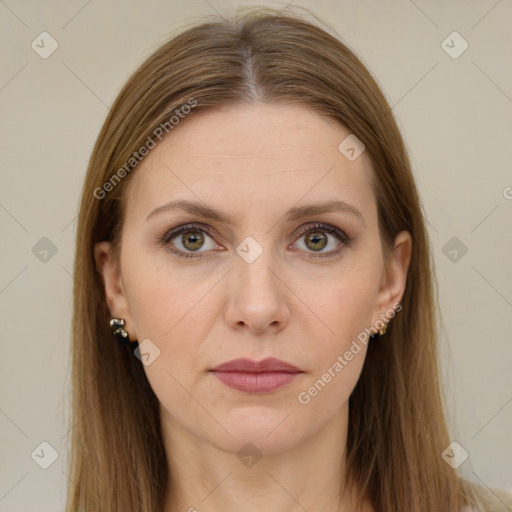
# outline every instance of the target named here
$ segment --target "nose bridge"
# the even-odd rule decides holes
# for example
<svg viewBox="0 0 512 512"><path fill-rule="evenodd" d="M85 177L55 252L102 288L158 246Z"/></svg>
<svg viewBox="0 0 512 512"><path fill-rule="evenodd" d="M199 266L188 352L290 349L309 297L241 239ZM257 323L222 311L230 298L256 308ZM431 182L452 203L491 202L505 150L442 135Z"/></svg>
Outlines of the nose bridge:
<svg viewBox="0 0 512 512"><path fill-rule="evenodd" d="M276 252L272 249L270 237L266 237L264 241L258 242L254 237L248 237L239 244L236 250L238 256L234 262L234 271L230 312L236 316L230 318L236 324L243 323L255 331L263 331L270 325L278 325L283 326L287 317L285 299L282 288L282 284L276 275L279 267Z"/></svg>
<svg viewBox="0 0 512 512"><path fill-rule="evenodd" d="M241 280L254 290L264 287L274 287L275 275L271 270L277 266L277 261L271 243L270 237L266 237L264 241L262 236L257 241L253 236L248 236L239 244L236 250L238 257L236 261L237 273Z"/></svg>

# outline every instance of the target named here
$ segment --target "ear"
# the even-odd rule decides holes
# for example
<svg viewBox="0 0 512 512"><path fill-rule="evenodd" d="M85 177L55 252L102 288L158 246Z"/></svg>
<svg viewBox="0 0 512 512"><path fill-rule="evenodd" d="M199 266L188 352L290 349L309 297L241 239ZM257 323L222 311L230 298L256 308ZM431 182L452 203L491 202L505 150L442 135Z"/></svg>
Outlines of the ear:
<svg viewBox="0 0 512 512"><path fill-rule="evenodd" d="M99 242L94 245L94 255L97 269L102 275L106 300L110 313L113 318L123 318L125 321L125 329L128 333L131 340L137 339L137 335L133 323L128 301L123 285L120 266L113 258L112 246L110 242Z"/></svg>
<svg viewBox="0 0 512 512"><path fill-rule="evenodd" d="M392 255L387 266L384 270L382 277L381 284L378 294L374 312L373 325L380 319L384 319L385 311L397 309L392 305L400 303L405 290L408 270L411 258L412 250L412 239L409 231L402 231L396 236ZM388 323L389 319L385 319L384 322Z"/></svg>

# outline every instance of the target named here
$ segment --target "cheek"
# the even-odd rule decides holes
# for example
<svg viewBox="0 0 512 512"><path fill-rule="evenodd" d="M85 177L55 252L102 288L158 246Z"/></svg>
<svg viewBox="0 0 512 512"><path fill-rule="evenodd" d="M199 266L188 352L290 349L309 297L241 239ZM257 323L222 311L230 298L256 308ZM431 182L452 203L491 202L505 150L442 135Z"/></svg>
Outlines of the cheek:
<svg viewBox="0 0 512 512"><path fill-rule="evenodd" d="M144 369L151 387L161 403L179 422L186 423L192 417L201 417L201 410L195 410L191 405L190 392L203 377L205 369L202 365L200 356L203 340L207 339L207 332L209 328L207 290L212 287L202 284L193 288L187 287L188 280L174 276L163 267L144 265L143 259L138 259L138 265L133 270L132 278L127 289L133 321L136 326L139 342L148 339L157 347L157 356Z"/></svg>
<svg viewBox="0 0 512 512"><path fill-rule="evenodd" d="M159 264L155 262L155 258L137 248L136 244L127 244L124 248L123 274L128 277L122 282L126 295L133 324L136 330L139 343L146 339L150 339L162 350L162 342L165 338L165 334L172 330L176 316L182 306L182 294L179 294L179 283Z"/></svg>
<svg viewBox="0 0 512 512"><path fill-rule="evenodd" d="M311 374L304 382L296 398L301 407L305 408L304 413L324 421L328 418L332 418L348 399L357 383L365 360L369 339L366 330L370 326L375 288L372 278L362 279L362 276L351 275L350 278L339 280L337 284L332 284L332 291L324 296L323 303L317 302L316 306L323 305L322 319L330 330L325 329L327 336L317 336L310 345L311 361Z"/></svg>
<svg viewBox="0 0 512 512"><path fill-rule="evenodd" d="M317 291L314 296L310 295L310 306L318 315L324 326L324 330L331 341L328 352L339 350L370 326L377 296L379 283L377 275L376 267L361 266L341 272L338 278L324 281L321 291Z"/></svg>
<svg viewBox="0 0 512 512"><path fill-rule="evenodd" d="M189 381L204 370L204 362L200 358L203 342L208 339L208 334L214 321L220 314L217 308L220 301L214 299L216 295L215 283L219 278L200 269L201 275L180 271L179 266L169 264L165 254L140 253L133 252L133 258L127 258L125 269L130 278L125 285L133 323L136 327L139 343L147 338L153 342L161 353L152 365L146 367L147 372L156 375L155 368L165 369L181 382Z"/></svg>
<svg viewBox="0 0 512 512"><path fill-rule="evenodd" d="M296 397L302 405L311 405L310 411L314 409L320 414L322 407L339 407L347 400L356 384L363 366L369 341L367 330L371 325L372 315L379 282L378 277L380 270L377 264L368 261L360 260L358 264L340 273L337 278L324 282L323 293L317 293L311 303L311 309L320 312L319 316L323 322L322 331L326 335L316 337L309 346L312 355L311 378L307 379L307 384L300 388L304 395Z"/></svg>
<svg viewBox="0 0 512 512"><path fill-rule="evenodd" d="M359 378L365 359L367 348L365 344L355 341L340 350L334 352L318 373L312 374L297 393L297 402L303 407L308 406L308 414L312 414L314 409L314 416L334 415L349 398Z"/></svg>

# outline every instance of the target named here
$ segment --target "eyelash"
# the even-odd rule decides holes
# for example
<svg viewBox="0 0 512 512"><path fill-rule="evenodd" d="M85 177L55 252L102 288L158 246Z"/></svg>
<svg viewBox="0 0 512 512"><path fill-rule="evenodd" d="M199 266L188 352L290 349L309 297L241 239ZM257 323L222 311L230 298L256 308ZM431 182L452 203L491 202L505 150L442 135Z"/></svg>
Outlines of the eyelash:
<svg viewBox="0 0 512 512"><path fill-rule="evenodd" d="M339 229L329 225L321 223L316 223L301 230L297 236L297 240L310 232L321 231L334 235L341 241L340 247L325 254L319 253L318 254L312 253L311 256L315 258L328 258L337 255L343 250L349 246L352 239L346 233ZM187 224L167 232L164 236L159 239L160 244L166 246L173 253L177 255L181 258L188 258L199 257L200 254L187 253L170 246L168 246L169 242L180 234L192 231L199 231L208 234L211 238L211 231L208 226L197 224Z"/></svg>

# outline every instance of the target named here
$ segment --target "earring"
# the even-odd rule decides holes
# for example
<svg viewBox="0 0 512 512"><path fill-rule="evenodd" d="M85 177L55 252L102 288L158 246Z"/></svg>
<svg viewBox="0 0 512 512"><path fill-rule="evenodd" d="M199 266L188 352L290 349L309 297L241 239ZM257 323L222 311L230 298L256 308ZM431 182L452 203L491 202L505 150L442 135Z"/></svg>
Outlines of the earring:
<svg viewBox="0 0 512 512"><path fill-rule="evenodd" d="M387 324L383 324L385 325L380 329L379 330L379 334L380 336L384 335L387 329Z"/></svg>
<svg viewBox="0 0 512 512"><path fill-rule="evenodd" d="M121 343L126 343L128 342L133 343L129 338L128 332L124 328L125 324L125 320L123 319L112 318L110 321L110 327L113 333L116 337Z"/></svg>

